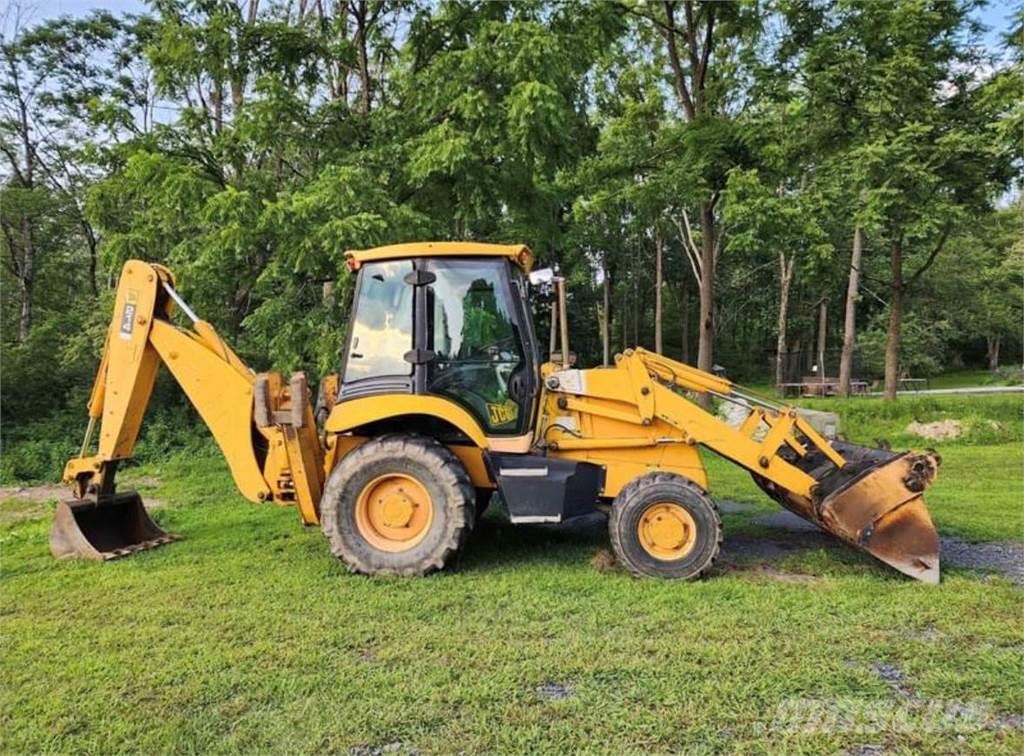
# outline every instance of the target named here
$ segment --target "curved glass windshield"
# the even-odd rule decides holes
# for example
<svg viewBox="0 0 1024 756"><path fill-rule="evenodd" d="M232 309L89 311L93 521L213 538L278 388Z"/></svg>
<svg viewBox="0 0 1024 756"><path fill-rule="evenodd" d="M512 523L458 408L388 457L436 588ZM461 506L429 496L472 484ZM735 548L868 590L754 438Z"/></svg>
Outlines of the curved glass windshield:
<svg viewBox="0 0 1024 756"><path fill-rule="evenodd" d="M509 295L506 263L502 260L441 261L431 268L437 279L429 286L433 360L428 365L428 392L449 397L470 409L481 421L488 433L518 432L529 411L519 390L525 361Z"/></svg>

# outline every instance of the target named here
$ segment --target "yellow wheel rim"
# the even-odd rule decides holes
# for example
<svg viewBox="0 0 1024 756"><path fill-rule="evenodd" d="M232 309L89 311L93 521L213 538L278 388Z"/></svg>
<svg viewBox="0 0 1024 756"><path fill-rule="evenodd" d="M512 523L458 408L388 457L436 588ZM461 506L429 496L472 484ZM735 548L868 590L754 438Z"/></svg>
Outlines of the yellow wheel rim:
<svg viewBox="0 0 1024 756"><path fill-rule="evenodd" d="M356 523L359 533L371 546L382 551L399 552L411 549L423 539L429 530L433 519L433 508L431 496L419 481L407 474L389 473L373 480L364 487L359 496L356 506Z"/></svg>
<svg viewBox="0 0 1024 756"><path fill-rule="evenodd" d="M691 552L696 542L697 527L693 518L685 508L675 503L655 503L647 508L642 514L638 524L638 536L641 546L650 556L663 561L679 560Z"/></svg>

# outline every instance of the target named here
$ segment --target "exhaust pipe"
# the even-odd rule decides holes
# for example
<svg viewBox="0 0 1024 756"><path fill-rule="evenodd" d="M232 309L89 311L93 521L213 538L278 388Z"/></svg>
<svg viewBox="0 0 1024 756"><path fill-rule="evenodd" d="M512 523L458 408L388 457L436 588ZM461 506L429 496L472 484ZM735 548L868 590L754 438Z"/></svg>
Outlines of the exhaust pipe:
<svg viewBox="0 0 1024 756"><path fill-rule="evenodd" d="M178 540L180 536L165 533L150 517L144 506L140 495L136 491L88 499L65 500L58 505L50 532L49 543L52 555L58 559L84 559L100 561L112 560Z"/></svg>

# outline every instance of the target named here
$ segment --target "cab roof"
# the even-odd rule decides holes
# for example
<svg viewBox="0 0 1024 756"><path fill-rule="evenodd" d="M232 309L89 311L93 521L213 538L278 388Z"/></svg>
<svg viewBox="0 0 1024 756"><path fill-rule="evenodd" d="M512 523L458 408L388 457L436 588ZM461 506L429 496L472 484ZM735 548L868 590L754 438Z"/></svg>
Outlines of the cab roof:
<svg viewBox="0 0 1024 756"><path fill-rule="evenodd" d="M524 271L529 272L533 263L533 254L526 245L505 245L471 242L412 242L384 246L362 250L350 250L345 253L351 270L357 270L362 264L373 261L400 259L419 257L506 257L521 267Z"/></svg>

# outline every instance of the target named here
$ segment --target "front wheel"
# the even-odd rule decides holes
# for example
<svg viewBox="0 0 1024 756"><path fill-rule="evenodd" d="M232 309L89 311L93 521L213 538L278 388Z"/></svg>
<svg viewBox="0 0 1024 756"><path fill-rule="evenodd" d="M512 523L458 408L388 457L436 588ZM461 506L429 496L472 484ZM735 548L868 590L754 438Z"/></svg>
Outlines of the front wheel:
<svg viewBox="0 0 1024 756"><path fill-rule="evenodd" d="M718 555L722 539L721 521L715 504L696 484L679 475L667 473L651 473L637 478L624 487L613 503L609 520L610 540L617 559L634 575L677 579L696 579L710 567Z"/></svg>
<svg viewBox="0 0 1024 756"><path fill-rule="evenodd" d="M332 553L344 561L352 571L368 574L421 575L444 568L465 544L475 521L475 493L464 466L452 452L434 439L410 435L387 435L368 441L345 456L330 475L321 500L321 527L330 544Z"/></svg>

